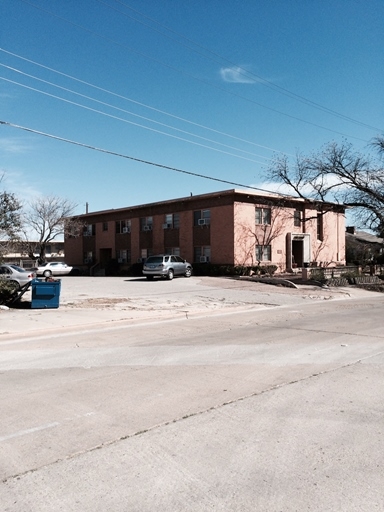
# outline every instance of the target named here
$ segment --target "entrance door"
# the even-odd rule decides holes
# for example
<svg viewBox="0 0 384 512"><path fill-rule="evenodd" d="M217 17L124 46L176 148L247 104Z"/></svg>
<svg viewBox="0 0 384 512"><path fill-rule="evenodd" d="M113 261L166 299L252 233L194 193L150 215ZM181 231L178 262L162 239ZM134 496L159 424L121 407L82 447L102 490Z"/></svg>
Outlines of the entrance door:
<svg viewBox="0 0 384 512"><path fill-rule="evenodd" d="M292 240L292 264L293 268L299 267L303 267L303 262L304 244L303 240L294 240L296 239Z"/></svg>
<svg viewBox="0 0 384 512"><path fill-rule="evenodd" d="M105 268L106 264L112 259L112 249L108 248L104 249L100 249L100 266L101 268Z"/></svg>

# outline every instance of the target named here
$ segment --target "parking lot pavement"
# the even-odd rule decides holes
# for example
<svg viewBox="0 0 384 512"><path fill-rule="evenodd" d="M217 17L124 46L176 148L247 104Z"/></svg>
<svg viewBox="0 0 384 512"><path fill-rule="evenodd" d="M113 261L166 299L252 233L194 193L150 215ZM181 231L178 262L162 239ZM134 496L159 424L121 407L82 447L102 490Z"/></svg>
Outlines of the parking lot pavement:
<svg viewBox="0 0 384 512"><path fill-rule="evenodd" d="M0 309L0 341L9 336L29 335L38 331L46 331L62 329L76 329L87 326L115 322L157 321L163 319L187 317L193 315L211 315L234 311L283 307L289 305L299 305L307 301L344 300L355 297L377 296L377 293L351 288L335 288L329 289L312 286L301 286L290 288L241 279L204 277L180 278L170 281L159 279L148 281L143 278L111 277L71 277L61 277L60 307L55 309L30 309L31 291L26 292L19 304L9 309Z"/></svg>

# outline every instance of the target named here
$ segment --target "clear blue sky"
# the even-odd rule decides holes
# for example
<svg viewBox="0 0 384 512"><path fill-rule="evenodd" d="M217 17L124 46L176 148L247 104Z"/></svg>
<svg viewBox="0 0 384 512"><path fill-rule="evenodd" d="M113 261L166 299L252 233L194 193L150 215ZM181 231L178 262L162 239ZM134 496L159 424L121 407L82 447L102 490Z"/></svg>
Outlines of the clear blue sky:
<svg viewBox="0 0 384 512"><path fill-rule="evenodd" d="M384 0L0 0L0 120L82 144L189 172L246 185L266 187L264 175L274 153L310 153L332 140L348 139L359 150L366 151L372 138L384 132L384 28ZM128 206L227 189L233 186L81 147L12 127L0 125L0 168L5 174L1 187L16 193L26 202L38 195L56 195L78 203L77 213L83 213L87 202L91 211Z"/></svg>

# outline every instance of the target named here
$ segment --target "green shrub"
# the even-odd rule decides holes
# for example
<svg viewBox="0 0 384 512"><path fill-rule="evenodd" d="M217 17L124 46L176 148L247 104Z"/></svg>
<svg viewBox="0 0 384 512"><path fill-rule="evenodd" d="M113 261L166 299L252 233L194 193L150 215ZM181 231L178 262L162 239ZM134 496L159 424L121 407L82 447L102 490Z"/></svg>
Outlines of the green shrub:
<svg viewBox="0 0 384 512"><path fill-rule="evenodd" d="M310 279L321 283L324 284L328 281L327 280L324 269L314 268L316 269L311 270L310 277Z"/></svg>
<svg viewBox="0 0 384 512"><path fill-rule="evenodd" d="M262 273L267 274L271 276L275 273L278 268L277 265L266 265L260 267Z"/></svg>
<svg viewBox="0 0 384 512"><path fill-rule="evenodd" d="M16 293L19 288L20 287L16 284L2 279L0 279L0 304L5 304L9 301L14 297L15 297Z"/></svg>

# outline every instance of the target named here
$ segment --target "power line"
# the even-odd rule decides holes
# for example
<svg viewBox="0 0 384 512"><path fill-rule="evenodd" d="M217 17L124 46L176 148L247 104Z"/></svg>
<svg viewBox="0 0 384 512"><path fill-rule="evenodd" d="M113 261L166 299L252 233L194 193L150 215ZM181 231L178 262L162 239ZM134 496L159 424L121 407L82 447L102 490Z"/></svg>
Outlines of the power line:
<svg viewBox="0 0 384 512"><path fill-rule="evenodd" d="M129 15L118 9L112 6L103 0L96 0L100 3L116 11L153 30L187 48L215 62L220 63L216 57L239 69L241 76L257 78L258 82L267 87L279 93L294 99L312 107L344 120L375 131L380 131L382 130L345 115L293 92L270 81L252 71L246 70L229 59L191 39L183 35L139 11L131 7L121 0L114 0L119 4L147 19L169 32L202 49L206 52L216 58L208 57L190 46L183 44L178 40Z"/></svg>
<svg viewBox="0 0 384 512"><path fill-rule="evenodd" d="M232 156L259 164L264 166L264 162L259 162L253 159L244 156L238 155L216 148L215 148L174 135L146 126L122 118L81 104L58 96L12 80L0 76L0 79L5 81L47 96L84 109L93 112L100 114L113 119L117 120L157 133L191 144Z"/></svg>
<svg viewBox="0 0 384 512"><path fill-rule="evenodd" d="M263 145L223 132L176 115L132 99L96 85L73 76L62 72L42 64L1 48L0 51L7 54L45 69L95 89L140 106L170 117L180 121L182 121L192 125L239 141L265 149L276 152L281 152L279 150Z"/></svg>
<svg viewBox="0 0 384 512"><path fill-rule="evenodd" d="M49 138L88 149L95 151L130 160L147 165L188 175L209 180L223 183L239 187L255 190L269 194L273 194L285 198L296 198L292 196L252 186L226 180L177 168L138 158L128 155L97 147L88 144L82 143L51 134L39 131L31 128L18 125L6 121L0 120L0 124L29 132Z"/></svg>
<svg viewBox="0 0 384 512"><path fill-rule="evenodd" d="M260 155L213 140L169 125L118 107L81 93L72 90L24 72L16 68L0 63L0 66L43 83L60 89L70 93L95 102L102 105L139 118L156 124L206 141L237 151L268 160L270 160L270 158ZM18 83L17 83L19 85L23 85ZM44 91L38 90L40 92Z"/></svg>
<svg viewBox="0 0 384 512"><path fill-rule="evenodd" d="M280 111L257 102L251 99L218 86L172 66L144 53L101 34L95 32L83 26L73 22L52 12L35 5L27 0L20 0L23 2L31 6L48 14L85 31L95 36L105 40L139 55L179 73L209 86L217 89L228 94L249 102L260 107L281 115L330 132L367 143L367 140L328 128L317 124Z"/></svg>

